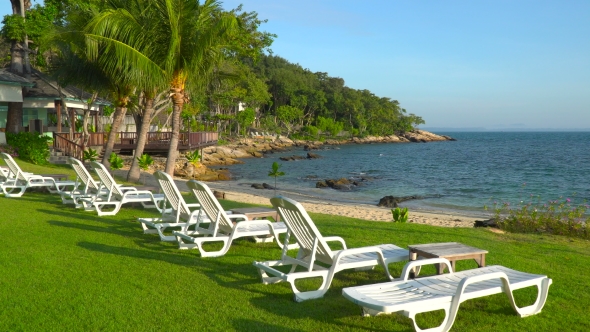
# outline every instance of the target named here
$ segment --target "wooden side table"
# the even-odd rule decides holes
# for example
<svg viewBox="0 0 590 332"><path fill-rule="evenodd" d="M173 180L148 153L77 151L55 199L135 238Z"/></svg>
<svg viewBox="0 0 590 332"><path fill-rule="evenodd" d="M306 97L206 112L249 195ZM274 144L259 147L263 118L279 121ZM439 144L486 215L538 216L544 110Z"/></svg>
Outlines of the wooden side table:
<svg viewBox="0 0 590 332"><path fill-rule="evenodd" d="M63 181L67 181L69 177L67 174L38 174L45 177L50 177L56 179L54 180Z"/></svg>
<svg viewBox="0 0 590 332"><path fill-rule="evenodd" d="M478 267L485 267L485 255L489 252L487 251L455 242L450 242L448 243L438 243L414 245L408 245L409 253L409 260L412 261L418 259L418 257L429 258L445 258L450 261L453 271L455 271L455 261L459 260L474 259L478 265ZM436 264L437 273L442 274L445 268L445 264Z"/></svg>
<svg viewBox="0 0 590 332"><path fill-rule="evenodd" d="M272 208L258 207L253 207L251 208L243 208L231 209L232 213L237 214L242 214L246 216L249 220L253 220L259 218L268 217L272 217L275 221L279 221L280 217L279 212Z"/></svg>

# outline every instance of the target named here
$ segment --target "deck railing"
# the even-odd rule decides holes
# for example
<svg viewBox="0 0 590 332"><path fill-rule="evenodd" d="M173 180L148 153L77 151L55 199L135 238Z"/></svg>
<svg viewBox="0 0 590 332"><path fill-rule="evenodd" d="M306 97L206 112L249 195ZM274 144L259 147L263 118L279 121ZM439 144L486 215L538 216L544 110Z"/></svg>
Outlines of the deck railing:
<svg viewBox="0 0 590 332"><path fill-rule="evenodd" d="M76 133L72 136L68 133L54 133L54 147L59 150L63 151L66 155L81 159L85 147L96 146L104 146L108 134L100 132L98 133L90 133L87 144L83 144L82 139L82 133ZM216 143L219 137L217 132L181 132L179 135L178 150L191 150ZM164 151L168 149L172 135L172 132L151 132L147 134L146 151ZM118 132L115 144L115 149L119 149L132 150L136 148L137 140L137 132Z"/></svg>
<svg viewBox="0 0 590 332"><path fill-rule="evenodd" d="M66 155L81 160L83 159L84 146L76 143L68 138L69 134L59 133L54 133L54 148L61 151Z"/></svg>

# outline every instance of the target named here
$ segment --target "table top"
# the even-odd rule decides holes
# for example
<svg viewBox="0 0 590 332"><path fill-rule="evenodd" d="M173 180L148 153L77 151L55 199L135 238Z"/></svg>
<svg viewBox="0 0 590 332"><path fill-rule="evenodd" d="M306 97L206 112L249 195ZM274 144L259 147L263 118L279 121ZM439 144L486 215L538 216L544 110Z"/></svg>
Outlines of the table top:
<svg viewBox="0 0 590 332"><path fill-rule="evenodd" d="M53 173L51 174L39 174L40 176L47 177L51 177L55 179L65 179L67 180L69 176L66 174Z"/></svg>
<svg viewBox="0 0 590 332"><path fill-rule="evenodd" d="M488 251L455 242L450 242L446 243L435 243L429 244L409 245L408 247L411 252L421 252L440 257L449 256L474 255L472 254L487 254Z"/></svg>
<svg viewBox="0 0 590 332"><path fill-rule="evenodd" d="M274 213L278 212L276 210L272 208L260 207L252 207L250 208L239 208L231 209L233 213L240 214L260 213Z"/></svg>

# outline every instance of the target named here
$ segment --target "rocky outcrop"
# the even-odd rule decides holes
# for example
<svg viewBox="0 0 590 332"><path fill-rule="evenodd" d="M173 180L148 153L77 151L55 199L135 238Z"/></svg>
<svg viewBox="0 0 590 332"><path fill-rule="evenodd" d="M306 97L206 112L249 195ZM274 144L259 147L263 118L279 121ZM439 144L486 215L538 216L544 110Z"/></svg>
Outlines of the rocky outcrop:
<svg viewBox="0 0 590 332"><path fill-rule="evenodd" d="M377 205L381 207L386 207L393 208L398 207L398 204L405 201L417 199L421 199L424 197L414 195L412 196L406 196L400 197L390 196L386 196L380 199L379 203Z"/></svg>
<svg viewBox="0 0 590 332"><path fill-rule="evenodd" d="M278 189L266 183L259 184L255 183L250 186L256 189L268 189L273 190Z"/></svg>

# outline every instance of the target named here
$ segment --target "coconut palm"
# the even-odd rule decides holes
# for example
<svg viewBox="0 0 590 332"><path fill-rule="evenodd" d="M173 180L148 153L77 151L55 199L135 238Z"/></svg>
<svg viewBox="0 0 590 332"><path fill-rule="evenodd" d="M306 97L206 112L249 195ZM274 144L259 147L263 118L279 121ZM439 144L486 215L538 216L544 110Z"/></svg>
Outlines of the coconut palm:
<svg viewBox="0 0 590 332"><path fill-rule="evenodd" d="M172 133L166 167L166 173L173 174L177 152L180 128L180 116L184 104L188 99L189 92L197 91L206 85L208 79L215 66L223 57L223 48L231 30L237 24L234 16L223 13L219 2L212 0L205 0L202 4L197 0L111 0L103 11L92 19L86 28L87 48L90 58L98 61L107 73L126 73L120 79L133 81L141 91L152 91L163 84L168 84L173 107L172 120Z"/></svg>

